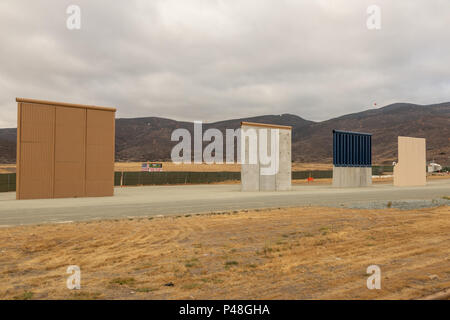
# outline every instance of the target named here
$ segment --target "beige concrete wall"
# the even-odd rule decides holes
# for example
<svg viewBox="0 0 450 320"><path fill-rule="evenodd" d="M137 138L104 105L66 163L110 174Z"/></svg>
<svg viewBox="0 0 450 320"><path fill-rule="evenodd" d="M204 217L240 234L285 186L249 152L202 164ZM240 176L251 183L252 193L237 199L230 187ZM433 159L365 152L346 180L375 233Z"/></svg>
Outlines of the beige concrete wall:
<svg viewBox="0 0 450 320"><path fill-rule="evenodd" d="M372 185L372 167L339 167L333 166L333 173L332 186L341 188L346 187L367 187Z"/></svg>
<svg viewBox="0 0 450 320"><path fill-rule="evenodd" d="M291 190L292 168L292 158L291 151L292 131L284 129L280 130L279 145L280 143L279 154L279 170L276 176L276 191L287 191Z"/></svg>
<svg viewBox="0 0 450 320"><path fill-rule="evenodd" d="M241 160L243 164L241 166L241 191L259 191L260 181L260 168L259 163L251 164L249 163L250 159L250 144L254 143L258 144L258 140L252 141L252 137L244 137L243 134L252 129L257 132L256 128L249 126L241 125L241 145L244 146L244 152L241 153Z"/></svg>
<svg viewBox="0 0 450 320"><path fill-rule="evenodd" d="M398 136L398 162L394 168L394 186L421 186L426 185L426 140L423 138L415 138Z"/></svg>
<svg viewBox="0 0 450 320"><path fill-rule="evenodd" d="M241 125L241 143L244 149L241 155L242 164L241 169L241 191L287 191L291 189L291 127L263 124L243 122ZM267 174L267 169L272 166L260 162L260 139L262 130L267 131L267 146L268 156L273 151L278 153L278 157L271 157L277 159L276 166L279 168L275 174ZM249 143L251 139L243 134L249 130L253 130L256 134L257 156L257 162L253 164L249 163L250 155ZM278 130L279 134L278 141L274 142L276 147L272 149L271 130Z"/></svg>

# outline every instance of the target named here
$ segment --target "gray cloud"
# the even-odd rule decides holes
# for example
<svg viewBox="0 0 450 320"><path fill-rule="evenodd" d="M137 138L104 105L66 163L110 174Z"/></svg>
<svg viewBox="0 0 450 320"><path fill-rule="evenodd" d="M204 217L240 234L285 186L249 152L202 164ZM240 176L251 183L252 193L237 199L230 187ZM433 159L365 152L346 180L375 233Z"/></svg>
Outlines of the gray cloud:
<svg viewBox="0 0 450 320"><path fill-rule="evenodd" d="M448 17L450 2L446 0L375 1L355 0L320 0L312 1L290 0L223 0L99 1L3 0L0 4L0 127L14 127L16 123L15 96L118 107L117 117L160 116L183 120L202 120L206 121L265 114L294 113L311 120L321 120L369 108L375 101L378 106L394 102L434 103L450 100L450 21ZM80 5L82 12L82 27L78 32L66 29L66 8L71 4ZM380 5L382 12L382 29L370 32L366 27L366 8L372 4Z"/></svg>

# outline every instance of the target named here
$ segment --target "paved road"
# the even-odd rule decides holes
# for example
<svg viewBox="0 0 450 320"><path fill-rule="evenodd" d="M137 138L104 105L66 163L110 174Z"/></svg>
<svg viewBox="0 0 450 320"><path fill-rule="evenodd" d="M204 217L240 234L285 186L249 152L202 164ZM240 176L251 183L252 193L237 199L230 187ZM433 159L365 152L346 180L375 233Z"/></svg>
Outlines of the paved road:
<svg viewBox="0 0 450 320"><path fill-rule="evenodd" d="M342 206L371 201L415 200L439 199L445 196L450 196L450 179L429 181L426 187L409 187L399 188L386 184L378 184L365 188L353 188L339 189L333 188L329 185L318 185L314 186L300 185L293 186L293 190L288 192L240 192L240 185L200 185L178 186L158 186L115 188L115 197L66 199L24 200L19 201L15 200L15 193L0 193L0 226L5 226L27 224L54 223L72 221L146 216L171 215L194 213L220 212L233 210L278 207L307 206L311 205L324 206Z"/></svg>

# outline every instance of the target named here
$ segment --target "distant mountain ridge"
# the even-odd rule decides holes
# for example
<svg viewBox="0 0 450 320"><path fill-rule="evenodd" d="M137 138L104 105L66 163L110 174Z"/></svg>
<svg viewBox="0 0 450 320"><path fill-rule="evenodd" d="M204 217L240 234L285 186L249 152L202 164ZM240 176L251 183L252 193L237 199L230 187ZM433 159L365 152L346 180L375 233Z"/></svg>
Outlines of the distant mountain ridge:
<svg viewBox="0 0 450 320"><path fill-rule="evenodd" d="M333 129L366 132L373 134L373 162L378 164L395 162L397 155L397 137L402 136L422 137L427 139L427 160L433 160L444 165L450 165L450 102L430 105L421 105L405 103L396 103L380 108L349 114L328 120L319 122L309 121L293 114L267 115L227 120L203 124L203 130L210 128L216 128L225 133L225 129L234 129L240 127L240 122L245 121L293 126L292 145L292 156L294 161L301 162L313 162L324 163L331 162L332 156L332 141L331 137ZM144 117L146 118L116 119L116 161L155 161L170 160L170 153L172 148L177 142L170 141L171 133L178 128L186 128L193 134L193 123L155 117ZM15 163L16 129L0 129L0 163Z"/></svg>
<svg viewBox="0 0 450 320"><path fill-rule="evenodd" d="M327 159L331 162L332 154L332 143L330 136L333 129L367 132L372 133L373 159L374 163L388 163L397 160L397 136L423 137L427 139L427 160L433 160L448 165L450 161L450 102L424 106L405 103L396 103L380 108L346 115L318 123L302 131L302 139L293 140L293 150L303 150L303 152L296 152L297 160L308 162L317 159ZM318 144L322 148L317 148Z"/></svg>

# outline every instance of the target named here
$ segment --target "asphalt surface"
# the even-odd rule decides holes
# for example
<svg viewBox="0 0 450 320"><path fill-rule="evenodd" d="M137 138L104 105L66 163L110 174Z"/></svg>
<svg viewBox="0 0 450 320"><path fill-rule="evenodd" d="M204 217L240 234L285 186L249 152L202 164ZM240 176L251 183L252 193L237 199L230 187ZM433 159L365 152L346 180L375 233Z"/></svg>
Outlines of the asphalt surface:
<svg viewBox="0 0 450 320"><path fill-rule="evenodd" d="M155 186L115 188L115 197L26 200L15 200L15 193L0 193L0 227L29 224L56 223L103 219L114 219L130 217L143 217L231 211L245 209L310 206L353 207L358 204L397 201L441 199L445 196L450 196L450 179L431 180L425 187L394 187L388 184L376 184L370 187L362 188L333 188L329 185L294 185L292 191L284 192L240 192L240 185L199 185L177 186Z"/></svg>

